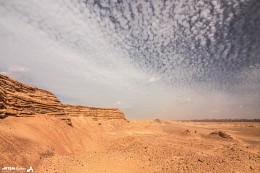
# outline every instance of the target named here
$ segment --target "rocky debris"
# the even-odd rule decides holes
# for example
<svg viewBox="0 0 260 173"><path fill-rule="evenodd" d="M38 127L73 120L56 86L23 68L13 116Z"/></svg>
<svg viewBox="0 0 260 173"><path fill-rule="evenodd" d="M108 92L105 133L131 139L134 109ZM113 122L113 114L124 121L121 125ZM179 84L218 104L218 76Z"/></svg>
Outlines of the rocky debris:
<svg viewBox="0 0 260 173"><path fill-rule="evenodd" d="M73 127L73 126L72 122L70 118L61 118L62 122L63 121L68 125L72 127Z"/></svg>
<svg viewBox="0 0 260 173"><path fill-rule="evenodd" d="M203 162L203 161L200 157L198 160L199 162Z"/></svg>
<svg viewBox="0 0 260 173"><path fill-rule="evenodd" d="M149 120L125 122L123 126L115 126L119 121L93 121L88 117L70 117L73 124L73 129L57 118L46 116L36 116L34 117L23 117L19 118L11 117L4 119L0 121L0 167L7 165L31 165L38 172L44 173L55 172L63 173L80 172L126 172L161 172L165 173L180 172L241 172L259 172L260 154L260 147L258 137L258 133L253 133L252 137L257 141L257 145L241 143L235 140L218 140L224 138L218 137L204 137L206 132L211 128L213 132L223 128L232 135L232 123L219 124L207 123L202 126L192 122L188 123L185 122L175 123L163 127L172 131L172 133L165 133L165 129L158 128L158 126L153 126L154 122ZM237 138L245 139L252 136L242 133ZM187 128L192 132L185 137L184 133ZM249 130L247 127L242 126L241 132ZM199 135L193 133L195 129L202 134ZM103 123L99 127L98 123Z"/></svg>
<svg viewBox="0 0 260 173"><path fill-rule="evenodd" d="M54 156L55 153L55 149L51 146L47 146L47 148L41 153L40 154L40 159L47 158Z"/></svg>
<svg viewBox="0 0 260 173"><path fill-rule="evenodd" d="M77 105L62 104L54 94L48 91L35 87L23 84L9 77L0 74L0 118L4 118L8 116L21 116L25 117L27 116L46 115L59 116L63 117L62 121L65 121L68 125L72 126L70 119L64 117L67 117L67 115L74 116L81 116L92 117L93 120L106 119L125 119L124 113L116 108L99 108Z"/></svg>
<svg viewBox="0 0 260 173"><path fill-rule="evenodd" d="M187 129L186 131L187 133L191 133L191 130Z"/></svg>
<svg viewBox="0 0 260 173"><path fill-rule="evenodd" d="M154 119L154 122L159 123L161 123L161 120L159 119Z"/></svg>
<svg viewBox="0 0 260 173"><path fill-rule="evenodd" d="M231 139L233 139L233 137L225 132L221 131L215 131L213 132L212 132L208 135L211 136L218 136L222 138Z"/></svg>

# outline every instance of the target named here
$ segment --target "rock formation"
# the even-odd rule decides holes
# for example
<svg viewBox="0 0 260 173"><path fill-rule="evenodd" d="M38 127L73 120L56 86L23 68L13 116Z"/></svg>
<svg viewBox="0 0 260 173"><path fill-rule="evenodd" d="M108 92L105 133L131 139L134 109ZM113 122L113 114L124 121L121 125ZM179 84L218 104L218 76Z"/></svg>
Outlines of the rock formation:
<svg viewBox="0 0 260 173"><path fill-rule="evenodd" d="M75 105L65 104L64 107L65 112L69 115L74 116L82 116L91 117L96 120L99 119L124 119L124 113L119 110L120 109L114 108L99 108L83 106L79 105Z"/></svg>
<svg viewBox="0 0 260 173"><path fill-rule="evenodd" d="M65 113L62 105L55 95L48 91L20 83L6 76L0 74L0 117L5 118L3 117L10 116L30 116L42 114L49 115L65 115Z"/></svg>
<svg viewBox="0 0 260 173"><path fill-rule="evenodd" d="M64 116L65 120L66 115L77 116L84 116L91 117L96 120L99 119L125 119L124 113L119 110L120 109L114 108L99 108L76 105L62 104L55 95L48 91L20 83L9 77L0 74L0 118L4 118L8 116L26 116L45 115Z"/></svg>
<svg viewBox="0 0 260 173"><path fill-rule="evenodd" d="M233 139L233 137L227 133L222 131L216 131L212 132L208 135L210 136L214 136L228 139Z"/></svg>

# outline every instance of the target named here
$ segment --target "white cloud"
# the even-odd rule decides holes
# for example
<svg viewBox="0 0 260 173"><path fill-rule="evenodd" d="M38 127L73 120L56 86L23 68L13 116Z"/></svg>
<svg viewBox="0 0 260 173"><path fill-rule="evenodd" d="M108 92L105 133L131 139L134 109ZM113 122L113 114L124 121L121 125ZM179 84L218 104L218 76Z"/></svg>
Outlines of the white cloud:
<svg viewBox="0 0 260 173"><path fill-rule="evenodd" d="M15 78L19 78L18 79L22 76L26 74L29 70L27 67L16 65L9 65L9 66L6 71L4 71L0 72L1 73L5 75L11 76Z"/></svg>
<svg viewBox="0 0 260 173"><path fill-rule="evenodd" d="M178 2L175 10L170 8L171 4L166 5L165 10L161 11L164 2L154 1L154 15L149 3L141 3L143 7L142 15L137 12L134 2L129 3L133 8L135 20L132 19L130 9L124 9L122 14L114 8L113 15L121 24L124 29L120 31L115 29L115 24L111 22L109 18L100 18L98 5L92 8L85 2L60 0L55 1L47 0L43 1L33 0L22 1L13 0L1 3L0 10L0 68L3 74L26 76L23 82L45 88L55 93L64 101L76 100L80 104L107 107L116 106L126 111L127 117L147 117L160 114L160 110L167 110L164 115L170 118L200 116L209 114L214 110L224 110L214 116L222 116L223 111L233 111L233 116L238 113L241 117L244 112L239 112L235 109L240 105L249 104L244 109L258 110L259 95L250 93L249 97L225 95L221 92L217 93L182 84L178 87L178 81L189 82L200 69L203 73L207 73L199 68L201 64L197 60L195 56L190 59L175 51L185 51L180 47L184 36L189 48L197 49L197 43L206 46L206 37L212 35L212 41L216 40L214 36L219 28L215 27L225 25L217 22L223 20L222 9L215 11L220 17L213 16L212 21L207 10L202 14L206 20L200 21L199 10L192 0L182 6L182 1ZM256 68L251 66L252 71L240 76L249 80L242 80L245 84L244 88L252 88L252 81L255 86L254 90L259 89L259 69L252 70ZM146 57L157 69L162 70L161 73L150 72L142 66ZM137 53L136 60L141 62L141 69L136 67L127 50ZM204 66L213 65L214 58L203 58ZM193 17L185 14L188 6L192 7ZM173 86L168 86L164 83L166 77L168 81L173 82ZM224 52L225 46L219 48L225 57L228 52ZM204 9L208 8L207 3L199 3ZM211 21L211 30L207 27L207 21ZM103 15L110 15L108 11L103 11ZM169 11L173 12L173 18L169 17ZM135 44L142 44L139 48L134 48ZM141 51L147 57L138 56ZM192 26L187 22L190 17L192 21ZM148 41L144 44L139 42L143 39ZM214 3L216 7L220 7L219 3ZM144 27L139 27L142 20ZM145 64L152 68L151 64ZM198 67L193 65L198 63ZM196 41L192 40L197 37Z"/></svg>
<svg viewBox="0 0 260 173"><path fill-rule="evenodd" d="M115 98L124 99L124 97L129 98L126 104L118 105L123 108L130 108L133 103L137 104L138 97L133 99L134 94L140 96L146 94L139 88L145 88L148 75L134 67L128 60L128 55L113 45L97 24L95 20L89 18L88 10L80 13L76 3L76 8L71 2L55 1L47 1L41 2L32 0L24 2L14 1L9 1L0 7L0 34L1 38L0 43L0 53L1 61L0 68L7 74L14 73L18 74L25 73L32 80L28 81L26 77L23 82L47 89L56 93L61 99L68 98L63 101L74 99L78 103L92 106L111 107Z"/></svg>
<svg viewBox="0 0 260 173"><path fill-rule="evenodd" d="M115 105L121 105L121 101L116 101Z"/></svg>
<svg viewBox="0 0 260 173"><path fill-rule="evenodd" d="M151 77L148 81L148 83L154 83L160 80L162 78L160 77Z"/></svg>
<svg viewBox="0 0 260 173"><path fill-rule="evenodd" d="M28 71L29 69L28 68L17 65L11 65L8 69L7 73L9 74L24 73Z"/></svg>

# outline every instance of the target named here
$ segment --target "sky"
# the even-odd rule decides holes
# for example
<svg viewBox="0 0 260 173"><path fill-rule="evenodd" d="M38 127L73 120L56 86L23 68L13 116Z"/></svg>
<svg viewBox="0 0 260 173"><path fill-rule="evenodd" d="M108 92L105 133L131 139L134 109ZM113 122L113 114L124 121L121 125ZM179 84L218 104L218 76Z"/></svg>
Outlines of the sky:
<svg viewBox="0 0 260 173"><path fill-rule="evenodd" d="M78 104L100 107L118 107L123 111L128 119L149 119L153 118L168 119L260 118L260 0L177 0L173 1L161 0L54 0L28 0L24 1L16 0L0 0L0 73L10 76L24 83L36 86L53 92L63 103Z"/></svg>

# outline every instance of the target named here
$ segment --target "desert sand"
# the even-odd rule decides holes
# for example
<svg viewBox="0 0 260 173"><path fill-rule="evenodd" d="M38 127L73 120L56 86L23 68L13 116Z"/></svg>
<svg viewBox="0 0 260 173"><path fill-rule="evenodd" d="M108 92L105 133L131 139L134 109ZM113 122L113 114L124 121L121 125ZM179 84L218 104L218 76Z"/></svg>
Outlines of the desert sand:
<svg viewBox="0 0 260 173"><path fill-rule="evenodd" d="M107 172L137 172L230 172L260 172L260 123L237 123L193 122L150 120L129 121L121 120L101 120L95 121L87 117L70 117L73 126L69 126L58 118L47 116L37 116L35 117L8 117L0 121L0 167L8 166L33 167L34 172L45 173L55 172L64 173ZM226 135L220 135L223 133L211 133L216 131L222 131Z"/></svg>
<svg viewBox="0 0 260 173"><path fill-rule="evenodd" d="M35 173L99 173L103 172L120 173L149 173L212 172L221 173L238 172L242 173L253 172L260 172L260 123L248 122L205 122L152 120L128 120L122 111L116 108L97 108L85 106L64 104L51 92L21 83L4 75L0 75L0 172L11 172L5 169L14 168L32 168ZM13 172L26 172L26 170L20 171Z"/></svg>

